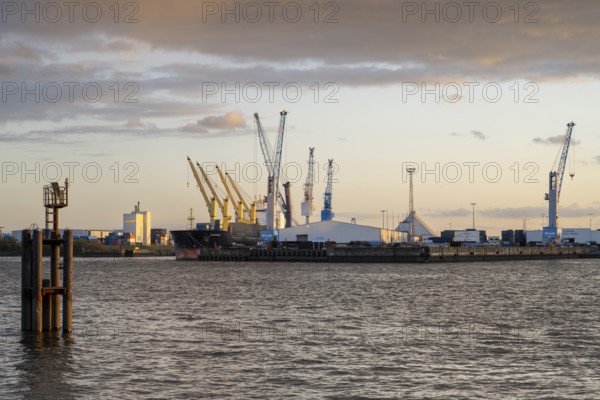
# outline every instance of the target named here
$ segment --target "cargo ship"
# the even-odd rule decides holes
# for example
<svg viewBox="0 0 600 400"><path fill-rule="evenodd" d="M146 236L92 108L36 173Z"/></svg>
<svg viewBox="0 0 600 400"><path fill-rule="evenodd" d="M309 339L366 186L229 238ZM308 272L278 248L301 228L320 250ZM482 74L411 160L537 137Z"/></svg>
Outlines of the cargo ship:
<svg viewBox="0 0 600 400"><path fill-rule="evenodd" d="M197 260L200 253L199 249L212 249L227 248L231 246L232 240L231 232L218 230L195 230L182 230L170 231L174 241L176 260Z"/></svg>
<svg viewBox="0 0 600 400"><path fill-rule="evenodd" d="M211 227L209 224L198 224L196 230L176 230L171 232L174 241L176 260L197 260L202 251L206 249L215 250L244 247L256 247L260 241L260 226L255 224L239 223L231 223L227 231L220 229L219 224Z"/></svg>

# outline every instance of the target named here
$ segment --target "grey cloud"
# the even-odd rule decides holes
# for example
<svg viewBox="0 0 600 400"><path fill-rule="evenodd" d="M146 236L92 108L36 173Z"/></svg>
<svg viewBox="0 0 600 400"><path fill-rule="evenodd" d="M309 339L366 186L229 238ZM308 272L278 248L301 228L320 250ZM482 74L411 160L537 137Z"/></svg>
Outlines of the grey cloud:
<svg viewBox="0 0 600 400"><path fill-rule="evenodd" d="M474 130L469 133L475 138L478 139L483 140L487 139L487 136L483 134L483 133L479 131Z"/></svg>
<svg viewBox="0 0 600 400"><path fill-rule="evenodd" d="M127 123L123 124L105 125L75 125L43 130L32 130L20 133L4 133L0 134L0 142L11 143L77 144L83 143L82 139L84 136L88 138L97 135L111 135L118 136L122 139L126 138L135 139L141 137L148 138L155 137L159 138L170 137L205 138L212 137L224 137L245 135L254 133L250 130L244 129L212 132L196 124L189 124L179 129L171 128L160 128L151 123L142 123L140 127L133 118L135 127L130 127Z"/></svg>
<svg viewBox="0 0 600 400"><path fill-rule="evenodd" d="M487 136L480 131L474 130L473 130L469 132L469 135L476 139L483 140L487 139ZM457 137L465 137L466 135L462 133L458 132L454 132L450 133L450 136Z"/></svg>
<svg viewBox="0 0 600 400"><path fill-rule="evenodd" d="M464 208L458 208L460 209L440 210L423 210L422 213L424 216L435 217L461 217L471 215L472 211Z"/></svg>
<svg viewBox="0 0 600 400"><path fill-rule="evenodd" d="M202 134L209 133L209 130L204 127L197 122L198 123L189 123L184 126L179 131L193 133L198 133Z"/></svg>
<svg viewBox="0 0 600 400"><path fill-rule="evenodd" d="M481 6L475 11L475 22L468 22L468 10L463 10L463 18L457 24L443 20L437 23L431 19L423 24L420 15L411 16L403 21L403 7L407 2L386 0L333 2L339 7L335 16L337 23L315 23L309 7L314 2L310 0L297 0L304 13L300 22L291 24L281 18L281 7L277 10L275 23L269 23L266 10L258 23L228 21L223 24L220 14L203 19L203 2L181 0L166 5L160 0L147 0L140 4L137 24L114 23L111 12L98 23L21 23L19 18L10 18L3 28L21 37L27 36L39 42L64 43L67 48L81 42L84 37L108 36L112 39L126 38L145 43L155 49L213 55L236 62L258 60L284 65L304 61L312 61L334 67L339 73L346 73L349 67L360 67L365 60L389 68L399 77L408 75L413 79L436 75L442 70L458 78L507 80L523 78L538 80L556 78L598 77L600 69L600 44L596 39L600 34L597 19L599 4L592 0L569 2L561 0L547 0L539 4L538 23L522 23L528 12L522 11L516 24L511 10L512 0L496 0L503 10L501 22L489 23L483 19ZM378 84L378 73L362 78L366 84ZM238 1L214 2L219 7L234 8ZM113 0L96 0L107 10ZM321 19L329 13L321 10ZM439 1L441 7L450 0ZM269 44L256 46L255 42Z"/></svg>
<svg viewBox="0 0 600 400"><path fill-rule="evenodd" d="M535 217L548 212L547 207L518 207L502 208L498 208L484 209L477 212L485 217L496 218L504 218L508 219L513 218L520 218Z"/></svg>
<svg viewBox="0 0 600 400"><path fill-rule="evenodd" d="M565 136L563 135L556 135L558 136L553 136L545 138L543 138L537 137L533 139L533 143L538 144L551 145L555 145L562 144L564 141ZM580 143L580 141L576 139L572 138L571 140L571 144L576 145Z"/></svg>
<svg viewBox="0 0 600 400"><path fill-rule="evenodd" d="M156 124L152 123L148 123L142 122L142 121L139 117L135 117L130 119L126 122L125 127L130 128L136 128L142 129L142 128L155 130L157 128Z"/></svg>

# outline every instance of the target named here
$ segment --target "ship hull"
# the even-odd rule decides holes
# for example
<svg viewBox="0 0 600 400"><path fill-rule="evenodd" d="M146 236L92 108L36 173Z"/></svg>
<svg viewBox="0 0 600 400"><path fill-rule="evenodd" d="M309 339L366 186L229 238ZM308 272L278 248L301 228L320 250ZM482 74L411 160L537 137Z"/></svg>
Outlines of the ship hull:
<svg viewBox="0 0 600 400"><path fill-rule="evenodd" d="M213 231L191 230L184 230L180 231L170 231L174 241L176 260L198 260L199 255L203 249L210 249L227 248L231 246L232 242L232 237L230 233L225 231Z"/></svg>

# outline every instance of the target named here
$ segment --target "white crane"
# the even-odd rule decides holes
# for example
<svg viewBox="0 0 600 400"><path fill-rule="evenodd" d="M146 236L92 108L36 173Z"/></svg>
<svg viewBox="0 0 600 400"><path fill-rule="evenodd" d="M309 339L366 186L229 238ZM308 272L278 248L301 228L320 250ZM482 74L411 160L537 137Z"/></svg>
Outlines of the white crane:
<svg viewBox="0 0 600 400"><path fill-rule="evenodd" d="M328 162L327 185L324 194L324 204L323 208L321 212L321 221L325 221L332 220L334 216L332 205L332 198L333 176L333 159L329 159Z"/></svg>
<svg viewBox="0 0 600 400"><path fill-rule="evenodd" d="M310 219L316 209L314 202L313 194L314 176L314 147L309 148L308 172L306 181L304 185L304 200L301 205L301 215L307 219L305 221L307 225L310 223Z"/></svg>
<svg viewBox="0 0 600 400"><path fill-rule="evenodd" d="M257 127L260 145L263 155L268 173L267 211L267 230L273 230L277 229L276 218L276 209L278 202L282 212L286 213L286 207L280 192L279 178L281 166L281 162L283 146L283 141L285 130L285 126L287 111L283 110L280 114L280 121L275 149L272 148L264 132L257 112L254 115Z"/></svg>

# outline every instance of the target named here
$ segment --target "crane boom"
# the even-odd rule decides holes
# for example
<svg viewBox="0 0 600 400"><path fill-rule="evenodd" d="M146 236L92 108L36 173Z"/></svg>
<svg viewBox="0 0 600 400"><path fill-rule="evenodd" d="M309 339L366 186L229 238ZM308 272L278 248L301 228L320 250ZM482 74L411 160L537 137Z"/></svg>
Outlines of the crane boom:
<svg viewBox="0 0 600 400"><path fill-rule="evenodd" d="M192 160L191 160L188 155L187 159L194 176L194 177L201 192L205 201L207 207L210 209L211 205L211 202L205 189L204 188L200 178L193 164Z"/></svg>
<svg viewBox="0 0 600 400"><path fill-rule="evenodd" d="M280 112L280 121L277 138L274 157L274 162L272 174L276 179L278 187L276 188L279 194L279 179L281 168L281 161L282 157L285 127L287 113L286 109Z"/></svg>
<svg viewBox="0 0 600 400"><path fill-rule="evenodd" d="M205 201L206 205L208 209L210 220L210 226L214 226L216 218L216 203L214 197L210 199L209 198L205 188L191 160L188 155L187 159L194 176L194 177L201 192Z"/></svg>
<svg viewBox="0 0 600 400"><path fill-rule="evenodd" d="M562 151L560 159L559 166L557 172L559 178L559 182L557 196L557 200L560 200L560 196L563 182L564 174L566 166L568 153L570 145L573 129L576 123L572 122L567 125L567 131L565 135Z"/></svg>
<svg viewBox="0 0 600 400"><path fill-rule="evenodd" d="M305 201L313 201L313 195L314 173L314 147L309 148L308 172L306 181L304 187L304 195Z"/></svg>
<svg viewBox="0 0 600 400"><path fill-rule="evenodd" d="M265 162L265 166L267 167L268 174L271 175L273 170L272 148L264 131L261 124L258 113L255 113L254 115L257 126L258 133L260 146L262 151Z"/></svg>
<svg viewBox="0 0 600 400"><path fill-rule="evenodd" d="M223 209L223 203L219 196L218 195L211 181L206 173L200 164L197 162L196 164L202 175L214 198L215 198L220 209Z"/></svg>
<svg viewBox="0 0 600 400"><path fill-rule="evenodd" d="M246 221L244 217L243 208L243 204L241 200L236 202L234 197L231 191L226 179L218 165L215 162L215 167L217 171L221 181L223 184L227 193L229 199L234 202L234 208L236 209L237 217L237 222L241 222Z"/></svg>
<svg viewBox="0 0 600 400"><path fill-rule="evenodd" d="M321 220L325 221L333 219L334 214L332 207L332 197L333 175L333 159L329 159L328 162L327 185L324 195L324 205L323 209L321 213Z"/></svg>
<svg viewBox="0 0 600 400"><path fill-rule="evenodd" d="M304 200L301 205L301 211L302 215L306 217L306 224L310 224L310 218L315 210L313 194L314 178L314 147L309 148L308 172L306 181L304 185Z"/></svg>
<svg viewBox="0 0 600 400"><path fill-rule="evenodd" d="M233 179L226 171L225 176L226 176L238 197L239 201L242 202L243 206L246 210L248 214L251 223L256 225L257 221L256 203L254 202L249 206L246 200L235 183Z"/></svg>
<svg viewBox="0 0 600 400"><path fill-rule="evenodd" d="M233 187L233 188L240 202L241 201L245 209L249 212L250 208L247 202L241 193L239 189L235 183L233 179L230 174L226 172L225 175L229 181L230 182L230 186Z"/></svg>
<svg viewBox="0 0 600 400"><path fill-rule="evenodd" d="M229 224L231 217L229 214L229 198L224 198L222 202L208 176L200 164L196 162L196 164L200 171L211 192L217 203L221 211L223 217L222 226L223 230L228 230Z"/></svg>

